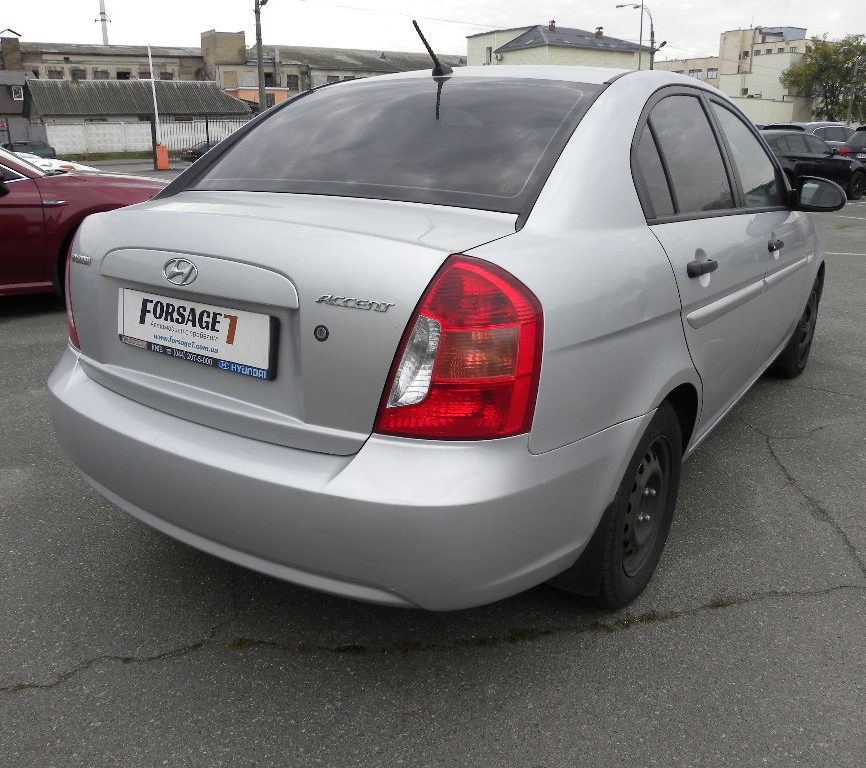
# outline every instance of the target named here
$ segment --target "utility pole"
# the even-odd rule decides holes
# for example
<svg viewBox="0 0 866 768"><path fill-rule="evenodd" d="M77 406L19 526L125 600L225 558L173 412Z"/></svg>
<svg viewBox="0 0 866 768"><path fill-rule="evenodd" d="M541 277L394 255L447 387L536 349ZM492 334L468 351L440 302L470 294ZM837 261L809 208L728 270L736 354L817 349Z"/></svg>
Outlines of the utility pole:
<svg viewBox="0 0 866 768"><path fill-rule="evenodd" d="M264 68L262 46L261 24L260 17L261 7L267 4L268 0L254 0L255 27L256 29L256 44L258 84L259 112L263 112L266 107L266 99L264 79Z"/></svg>
<svg viewBox="0 0 866 768"><path fill-rule="evenodd" d="M105 0L100 0L99 4L100 8L99 18L95 19L95 21L101 23L102 31L102 44L107 46L109 44L108 40L107 25L110 21L107 15L105 7Z"/></svg>

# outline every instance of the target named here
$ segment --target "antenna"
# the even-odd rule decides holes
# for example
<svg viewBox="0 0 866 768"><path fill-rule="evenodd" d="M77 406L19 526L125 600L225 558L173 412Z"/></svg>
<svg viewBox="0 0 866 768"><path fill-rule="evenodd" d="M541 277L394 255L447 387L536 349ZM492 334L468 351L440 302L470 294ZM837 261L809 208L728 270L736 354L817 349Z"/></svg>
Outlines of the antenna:
<svg viewBox="0 0 866 768"><path fill-rule="evenodd" d="M412 22L418 34L421 39L434 63L434 66L432 72L433 77L442 77L452 74L453 70L448 64L442 64L439 60L426 39L419 26L416 20L413 19Z"/></svg>
<svg viewBox="0 0 866 768"><path fill-rule="evenodd" d="M99 0L100 9L99 18L93 20L102 24L102 33L103 45L109 45L108 41L107 24L111 21L108 16L105 9L105 0Z"/></svg>

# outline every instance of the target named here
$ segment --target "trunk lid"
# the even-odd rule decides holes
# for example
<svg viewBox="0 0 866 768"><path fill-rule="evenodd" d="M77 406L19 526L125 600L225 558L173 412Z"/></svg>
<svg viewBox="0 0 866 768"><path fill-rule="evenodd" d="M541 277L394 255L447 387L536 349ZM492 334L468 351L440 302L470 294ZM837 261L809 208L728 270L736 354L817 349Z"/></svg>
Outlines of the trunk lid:
<svg viewBox="0 0 866 768"><path fill-rule="evenodd" d="M346 455L356 452L370 434L389 369L410 316L428 283L448 255L514 233L515 215L401 202L272 193L195 191L88 218L74 246L74 253L91 257L90 267L73 263L72 298L83 354L82 363L88 374L108 388L143 404L196 422L252 438L309 450ZM238 315L238 310L270 317L275 330L271 359L276 371L274 380L263 380L131 346L118 338L123 304L140 301L143 295L185 306L209 305ZM162 271L173 258L196 265L196 277L185 286L169 283Z"/></svg>

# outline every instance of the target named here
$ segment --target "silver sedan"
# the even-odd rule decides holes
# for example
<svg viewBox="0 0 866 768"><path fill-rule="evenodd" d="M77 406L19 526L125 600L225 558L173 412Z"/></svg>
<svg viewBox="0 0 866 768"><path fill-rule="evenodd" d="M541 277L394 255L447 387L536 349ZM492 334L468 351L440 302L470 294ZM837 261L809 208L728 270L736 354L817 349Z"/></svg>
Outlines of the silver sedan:
<svg viewBox="0 0 866 768"><path fill-rule="evenodd" d="M782 378L797 376L807 364L825 272L822 249L806 211L837 210L845 196L833 182L802 178L793 190L751 122L720 92L695 80L661 71L623 72L588 67L462 67L446 77L420 72L348 82L312 90L257 118L216 147L149 202L87 218L72 245L67 282L70 342L50 380L51 404L59 438L86 480L119 507L169 536L241 565L311 588L384 604L446 610L492 602L547 581L612 609L628 603L646 586L660 558L676 503L682 463L768 367Z"/></svg>

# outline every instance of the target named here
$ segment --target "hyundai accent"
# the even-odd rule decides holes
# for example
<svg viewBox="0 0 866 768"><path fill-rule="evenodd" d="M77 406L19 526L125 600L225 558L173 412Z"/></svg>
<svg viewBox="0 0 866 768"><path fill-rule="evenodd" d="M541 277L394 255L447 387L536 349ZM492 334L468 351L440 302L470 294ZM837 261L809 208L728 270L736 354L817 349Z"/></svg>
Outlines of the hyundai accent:
<svg viewBox="0 0 866 768"><path fill-rule="evenodd" d="M548 581L611 609L627 604L646 586L660 558L676 503L682 462L770 365L783 377L797 376L807 364L825 272L822 249L806 211L836 210L845 203L843 190L828 180L801 178L793 190L761 136L724 94L692 79L661 71L499 66L467 67L439 77L420 71L317 88L260 115L198 160L151 201L86 219L73 242L67 286L70 341L48 383L58 436L87 482L117 506L169 536L227 560L306 587L377 603L445 611L488 603Z"/></svg>

